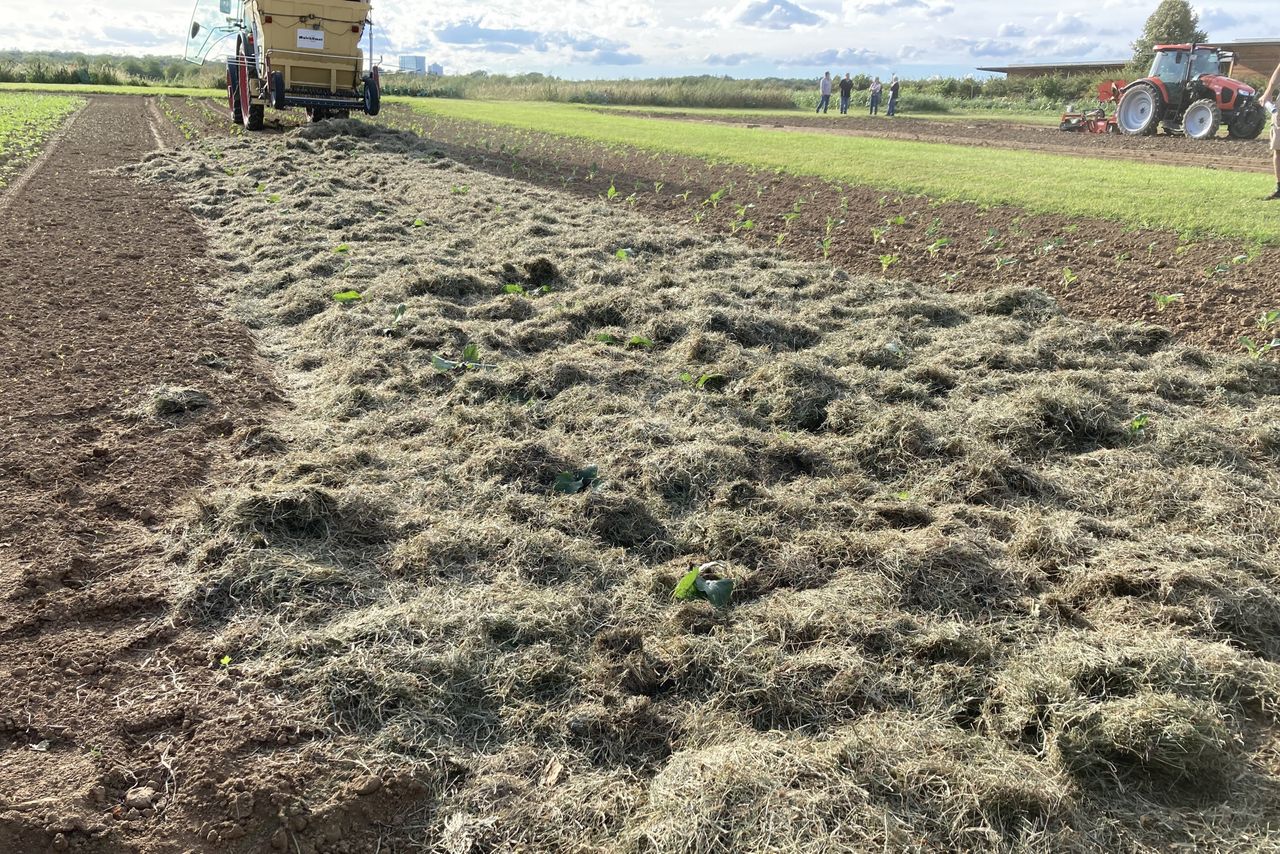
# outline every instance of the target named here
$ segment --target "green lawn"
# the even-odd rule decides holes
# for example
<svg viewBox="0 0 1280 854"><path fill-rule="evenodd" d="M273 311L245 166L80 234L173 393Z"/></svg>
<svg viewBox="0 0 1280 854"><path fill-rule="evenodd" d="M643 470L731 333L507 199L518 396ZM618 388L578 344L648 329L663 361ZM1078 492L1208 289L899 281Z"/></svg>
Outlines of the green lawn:
<svg viewBox="0 0 1280 854"><path fill-rule="evenodd" d="M1139 227L1169 229L1190 235L1219 235L1280 244L1280 208L1261 199L1272 187L1270 176L1215 170L941 144L705 124L639 117L567 104L394 98L425 114L486 122L698 157L896 191L926 194L932 198L1021 207L1033 212L1108 219Z"/></svg>
<svg viewBox="0 0 1280 854"><path fill-rule="evenodd" d="M86 95L91 94L158 95L185 97L208 97L225 96L225 90L187 87L147 86L73 84L4 83L0 83L0 91L17 91L76 94Z"/></svg>

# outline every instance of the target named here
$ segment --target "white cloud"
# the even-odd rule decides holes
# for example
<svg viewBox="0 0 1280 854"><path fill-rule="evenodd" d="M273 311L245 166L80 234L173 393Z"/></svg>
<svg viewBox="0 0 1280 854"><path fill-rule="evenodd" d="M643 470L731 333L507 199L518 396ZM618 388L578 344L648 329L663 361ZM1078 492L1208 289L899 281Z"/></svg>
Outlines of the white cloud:
<svg viewBox="0 0 1280 854"><path fill-rule="evenodd" d="M1017 23L1006 22L999 27L996 34L999 38L1022 37L1027 35L1027 31L1025 27Z"/></svg>
<svg viewBox="0 0 1280 854"><path fill-rule="evenodd" d="M803 27L812 27L822 22L823 18L811 10L788 0L744 0L736 6L716 14L723 22L754 28L769 30L786 30Z"/></svg>

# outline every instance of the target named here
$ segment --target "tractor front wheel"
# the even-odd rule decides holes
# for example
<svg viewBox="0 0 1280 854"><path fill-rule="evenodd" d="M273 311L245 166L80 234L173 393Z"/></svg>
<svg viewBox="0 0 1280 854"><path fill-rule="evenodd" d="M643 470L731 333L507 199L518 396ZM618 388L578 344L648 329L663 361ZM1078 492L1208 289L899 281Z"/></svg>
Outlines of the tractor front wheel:
<svg viewBox="0 0 1280 854"><path fill-rule="evenodd" d="M1221 111L1213 99L1208 98L1194 101L1186 110L1183 120L1183 129L1186 136L1192 139L1198 140L1213 139L1218 133L1222 119Z"/></svg>
<svg viewBox="0 0 1280 854"><path fill-rule="evenodd" d="M1267 118L1265 111L1254 101L1238 112L1228 122L1228 134L1229 138L1251 140L1257 138L1261 133L1266 124Z"/></svg>
<svg viewBox="0 0 1280 854"><path fill-rule="evenodd" d="M1142 83L1135 86L1124 93L1117 109L1117 123L1122 132L1128 135L1149 135L1155 133L1162 111L1161 100L1155 88L1149 84Z"/></svg>

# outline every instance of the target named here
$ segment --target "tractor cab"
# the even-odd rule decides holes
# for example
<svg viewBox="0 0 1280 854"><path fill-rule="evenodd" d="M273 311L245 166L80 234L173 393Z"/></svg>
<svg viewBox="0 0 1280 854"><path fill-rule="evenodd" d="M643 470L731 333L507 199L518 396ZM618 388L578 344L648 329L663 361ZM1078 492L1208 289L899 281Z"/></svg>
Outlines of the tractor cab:
<svg viewBox="0 0 1280 854"><path fill-rule="evenodd" d="M244 17L242 0L197 0L187 36L184 58L187 62L202 63L207 55L224 39L235 35L242 30Z"/></svg>
<svg viewBox="0 0 1280 854"><path fill-rule="evenodd" d="M1157 45L1148 79L1158 80L1165 84L1169 107L1179 107L1187 92L1187 84L1206 75L1216 76L1223 73L1223 57L1217 48L1197 45Z"/></svg>

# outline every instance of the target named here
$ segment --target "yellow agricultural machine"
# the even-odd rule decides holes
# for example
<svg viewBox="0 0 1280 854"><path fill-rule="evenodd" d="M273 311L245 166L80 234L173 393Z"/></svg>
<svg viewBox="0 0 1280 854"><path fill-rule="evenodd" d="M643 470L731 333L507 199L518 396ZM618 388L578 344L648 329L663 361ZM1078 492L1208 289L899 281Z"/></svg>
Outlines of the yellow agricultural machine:
<svg viewBox="0 0 1280 854"><path fill-rule="evenodd" d="M366 74L360 41L367 32L372 43L369 3L358 0L197 0L189 31L186 60L202 64L211 50L225 39L235 37L235 53L226 59L228 101L234 120L249 130L261 130L267 106L277 109L304 108L310 121L348 117L353 110L376 116L380 108L379 68L371 66Z"/></svg>

